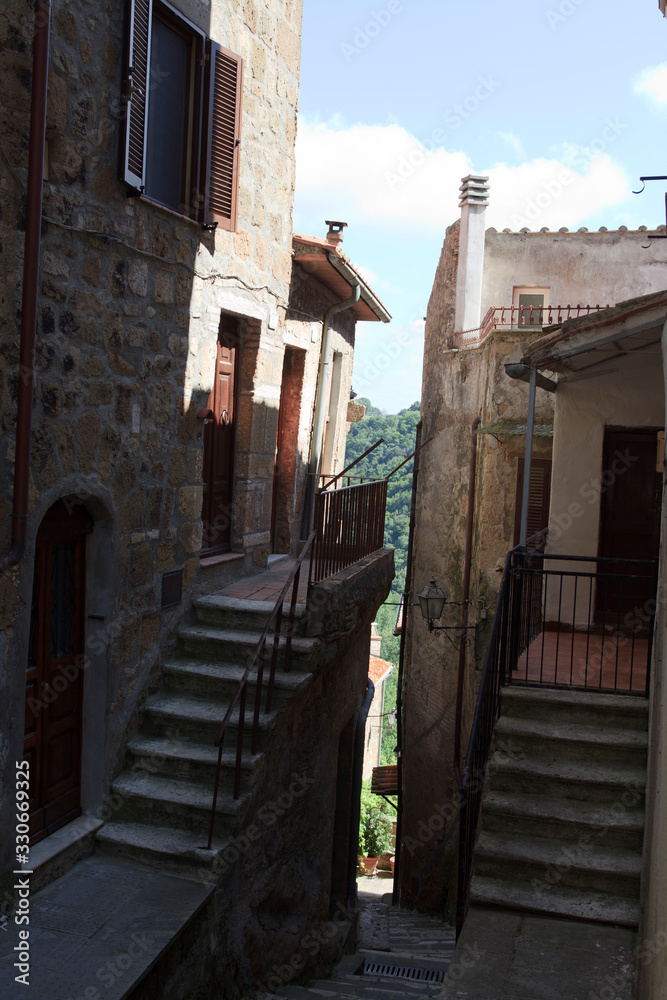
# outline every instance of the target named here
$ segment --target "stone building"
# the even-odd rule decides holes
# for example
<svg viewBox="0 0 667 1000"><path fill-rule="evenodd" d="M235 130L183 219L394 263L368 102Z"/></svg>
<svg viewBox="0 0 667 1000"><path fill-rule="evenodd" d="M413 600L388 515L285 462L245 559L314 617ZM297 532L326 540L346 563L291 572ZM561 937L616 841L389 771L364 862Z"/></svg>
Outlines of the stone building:
<svg viewBox="0 0 667 1000"><path fill-rule="evenodd" d="M345 759L366 688L369 627L393 576L391 554L383 551L314 588L299 620L302 685L282 682L278 723L246 772L239 807L223 770L221 814L211 850L200 851L214 777L212 737L269 611L263 606L207 605L212 593L267 569L270 554L295 556L308 533L307 480L342 468L356 318L388 321L388 314L340 250L340 223L323 239L292 236L291 225L300 52L301 1L163 0L9 2L0 13L2 158L0 162L0 326L2 439L0 445L0 761L3 913L12 903L14 760L30 762L31 861L34 893L83 857L102 851L198 881L191 910L147 959L169 995L188 995L196 982L252 985L293 952L310 926L328 919L332 899L348 900L349 808L334 822L335 795L350 799ZM221 855L263 805L307 772L309 791L278 830L261 822L253 849L231 863ZM341 950L338 938L304 957L303 967L325 965ZM190 965L178 966L185 924L192 944ZM292 914L286 938L276 932L283 910Z"/></svg>
<svg viewBox="0 0 667 1000"><path fill-rule="evenodd" d="M364 780L372 778L373 768L380 766L381 748L383 729L387 724L384 713L385 699L385 686L387 680L394 669L394 665L380 657L381 644L382 638L374 622L371 633L371 645L368 674L375 687L374 695L369 712L364 755L363 774Z"/></svg>
<svg viewBox="0 0 667 1000"><path fill-rule="evenodd" d="M400 899L404 904L452 913L456 891L459 778L465 761L471 720L506 555L519 541L529 386L507 377L506 365L519 365L546 328L596 312L599 308L667 287L667 247L643 231L514 232L485 229L484 216L489 192L485 178L468 177L462 183L461 219L448 228L427 313L422 402L423 440L432 439L422 453L417 500L412 578L416 594L434 576L452 603L466 602L469 630L462 651L431 632L418 614L409 616L404 701L403 810ZM556 539L568 516L558 499L564 473L553 468L554 403L553 382L541 375L536 391L532 470L527 514L529 535L547 526L552 509L550 538ZM447 606L440 624L457 625L462 622L460 606ZM595 380L581 372L581 393L594 392ZM595 536L595 524L580 528L589 540ZM637 420L624 413L620 424L638 426ZM581 433L592 433L582 416Z"/></svg>

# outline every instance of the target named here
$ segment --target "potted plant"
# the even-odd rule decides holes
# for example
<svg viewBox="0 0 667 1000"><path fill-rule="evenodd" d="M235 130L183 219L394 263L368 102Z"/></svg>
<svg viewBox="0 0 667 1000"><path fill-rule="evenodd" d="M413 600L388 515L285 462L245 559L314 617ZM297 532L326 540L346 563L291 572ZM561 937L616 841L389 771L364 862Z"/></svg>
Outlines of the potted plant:
<svg viewBox="0 0 667 1000"><path fill-rule="evenodd" d="M370 792L370 782L365 782L362 789L360 826L359 833L359 848L365 874L371 875L376 873L378 858L389 850L391 846L391 819L384 814L378 797Z"/></svg>

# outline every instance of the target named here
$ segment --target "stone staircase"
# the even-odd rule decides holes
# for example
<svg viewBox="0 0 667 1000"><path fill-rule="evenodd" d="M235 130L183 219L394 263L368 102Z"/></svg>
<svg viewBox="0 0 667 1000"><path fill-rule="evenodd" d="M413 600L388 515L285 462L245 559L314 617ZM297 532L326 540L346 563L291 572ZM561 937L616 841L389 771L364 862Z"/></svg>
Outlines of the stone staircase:
<svg viewBox="0 0 667 1000"><path fill-rule="evenodd" d="M253 807L253 787L265 767L279 718L287 702L307 688L320 641L302 637L306 605L297 605L291 672L283 673L282 654L278 658L272 711L261 716L257 752L251 754L250 737L256 688L256 670L251 674L246 708L240 797L234 800L233 791L239 712L232 715L225 738L213 849L206 849L218 753L213 741L273 608L273 603L211 595L195 600L193 623L180 629L177 652L163 664L160 689L145 700L137 733L127 741L125 769L112 782L111 801L114 813L97 834L98 850L187 875L215 880L216 862L233 836L246 824ZM267 641L264 683L266 689L273 636ZM284 605L284 622L289 612L289 604Z"/></svg>
<svg viewBox="0 0 667 1000"><path fill-rule="evenodd" d="M482 828L475 850L470 899L475 904L631 927L638 925L648 735L648 701L635 697L540 689L508 688L503 691L501 716L495 727L495 751L490 763L488 789L482 805Z"/></svg>

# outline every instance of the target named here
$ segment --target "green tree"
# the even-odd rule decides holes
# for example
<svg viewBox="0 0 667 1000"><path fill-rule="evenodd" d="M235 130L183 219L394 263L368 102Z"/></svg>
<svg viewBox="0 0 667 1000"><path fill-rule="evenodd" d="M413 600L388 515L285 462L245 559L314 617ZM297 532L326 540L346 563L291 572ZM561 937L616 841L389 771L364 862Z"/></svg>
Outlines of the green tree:
<svg viewBox="0 0 667 1000"><path fill-rule="evenodd" d="M395 669L386 682L384 713L389 713L396 705L400 638L393 635L398 608L405 581L412 487L413 459L389 479L385 525L385 546L394 548L396 575L386 602L378 611L376 619L382 642L382 658L395 664ZM356 466L351 474L364 477L385 478L414 451L416 430L420 417L420 403L416 402L397 414L385 414L364 397L356 401L366 406L365 417L359 422L352 425L348 434L345 465L350 464L379 439L384 442ZM381 764L395 764L396 728L383 725Z"/></svg>

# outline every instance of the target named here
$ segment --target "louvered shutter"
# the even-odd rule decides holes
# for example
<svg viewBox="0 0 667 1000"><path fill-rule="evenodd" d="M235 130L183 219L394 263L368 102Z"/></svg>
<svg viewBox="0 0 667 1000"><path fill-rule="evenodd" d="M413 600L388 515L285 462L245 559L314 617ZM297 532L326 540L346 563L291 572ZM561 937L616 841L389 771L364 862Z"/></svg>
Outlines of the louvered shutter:
<svg viewBox="0 0 667 1000"><path fill-rule="evenodd" d="M208 102L208 139L206 151L205 224L217 223L222 228L235 231L237 210L243 78L243 62L241 58L214 42L210 42Z"/></svg>
<svg viewBox="0 0 667 1000"><path fill-rule="evenodd" d="M126 121L125 144L123 160L123 180L138 190L143 192L145 184L146 139L150 68L150 46L153 0L129 0L129 24L127 58L126 99Z"/></svg>
<svg viewBox="0 0 667 1000"><path fill-rule="evenodd" d="M550 502L550 487L552 463L550 459L533 459L531 463L531 471L527 525L527 538L548 527ZM524 459L520 457L518 466L515 519L514 545L519 545L524 475Z"/></svg>

